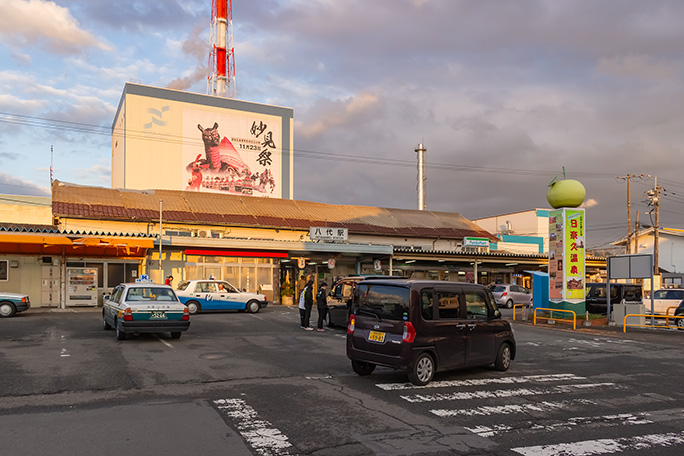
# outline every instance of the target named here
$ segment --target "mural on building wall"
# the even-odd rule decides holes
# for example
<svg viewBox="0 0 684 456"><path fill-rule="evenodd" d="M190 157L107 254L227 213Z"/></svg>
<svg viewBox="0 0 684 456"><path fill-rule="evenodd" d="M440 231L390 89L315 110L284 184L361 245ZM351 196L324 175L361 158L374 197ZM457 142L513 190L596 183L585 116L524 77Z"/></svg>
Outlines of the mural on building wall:
<svg viewBox="0 0 684 456"><path fill-rule="evenodd" d="M183 145L184 185L185 190L258 196L281 197L282 191L280 179L282 166L280 119L270 116L225 114L215 112L183 110L183 123L184 137L201 137L201 143L193 141Z"/></svg>

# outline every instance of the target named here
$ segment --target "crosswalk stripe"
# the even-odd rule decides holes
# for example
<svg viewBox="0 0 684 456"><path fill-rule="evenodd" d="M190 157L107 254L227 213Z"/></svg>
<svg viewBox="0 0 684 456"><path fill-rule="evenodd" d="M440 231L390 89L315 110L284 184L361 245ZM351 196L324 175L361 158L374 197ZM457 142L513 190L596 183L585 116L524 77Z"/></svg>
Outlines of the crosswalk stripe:
<svg viewBox="0 0 684 456"><path fill-rule="evenodd" d="M274 428L270 422L260 419L255 409L246 404L242 399L220 399L213 402L219 410L228 417L234 420L236 428L251 447L255 450L258 455L265 456L284 456L292 454L289 451L292 447L287 436L281 433L278 429Z"/></svg>
<svg viewBox="0 0 684 456"><path fill-rule="evenodd" d="M528 431L554 431L562 429L565 430L581 425L608 426L631 425L651 424L655 422L647 418L648 413L639 413L637 414L624 414L586 417L574 417L564 421L552 421L541 424L534 422L529 422L517 423L515 427L501 424L486 426L485 425L464 428L483 437L490 437L518 429Z"/></svg>
<svg viewBox="0 0 684 456"><path fill-rule="evenodd" d="M575 400L555 401L548 401L532 404L512 404L496 406L484 406L468 409L434 409L429 412L441 417L468 416L480 416L499 415L523 413L552 411L571 407L575 405L594 405L598 402L585 399L573 399Z"/></svg>
<svg viewBox="0 0 684 456"><path fill-rule="evenodd" d="M651 448L660 447L672 447L684 444L684 432L677 433L655 434L612 439L604 439L590 440L567 443L559 443L526 447L511 448L511 450L524 456L590 456L621 453L632 450L639 450L645 453Z"/></svg>
<svg viewBox="0 0 684 456"><path fill-rule="evenodd" d="M568 385L562 385L546 388L523 388L507 390L481 391L447 393L449 394L440 393L428 395L417 394L415 395L401 395L400 397L409 402L414 403L444 401L497 398L544 395L551 394L571 393L577 390L596 389L611 386L615 388L616 384L611 382L584 384Z"/></svg>
<svg viewBox="0 0 684 456"><path fill-rule="evenodd" d="M573 374L550 374L546 375L537 375L514 377L506 377L482 379L455 380L453 381L433 381L427 385L421 386L414 385L410 383L392 383L376 384L376 386L384 390L391 391L400 390L436 388L455 387L480 386L495 384L512 384L536 382L569 381L567 380L584 380L587 378L577 376Z"/></svg>

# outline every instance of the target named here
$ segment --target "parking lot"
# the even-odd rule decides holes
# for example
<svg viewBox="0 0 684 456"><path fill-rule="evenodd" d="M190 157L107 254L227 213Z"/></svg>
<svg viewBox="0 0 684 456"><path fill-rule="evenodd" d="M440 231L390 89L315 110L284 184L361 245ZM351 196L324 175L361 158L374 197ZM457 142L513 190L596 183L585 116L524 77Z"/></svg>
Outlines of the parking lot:
<svg viewBox="0 0 684 456"><path fill-rule="evenodd" d="M0 381L0 426L6 431L0 441L0 454L167 454L358 455L436 455L459 454L517 455L676 454L684 450L684 404L679 381L684 332L635 329L624 334L617 328L580 328L574 331L566 325L533 325L515 320L518 355L509 371L501 373L487 367L437 374L433 382L421 388L407 382L406 374L378 367L368 378L355 375L345 354L345 328L337 328L321 333L300 330L297 308L272 306L257 313L220 313L192 315L190 328L179 341L166 334L149 334L118 342L111 331L103 331L99 311L54 312L33 310L0 322L0 354L3 371Z"/></svg>

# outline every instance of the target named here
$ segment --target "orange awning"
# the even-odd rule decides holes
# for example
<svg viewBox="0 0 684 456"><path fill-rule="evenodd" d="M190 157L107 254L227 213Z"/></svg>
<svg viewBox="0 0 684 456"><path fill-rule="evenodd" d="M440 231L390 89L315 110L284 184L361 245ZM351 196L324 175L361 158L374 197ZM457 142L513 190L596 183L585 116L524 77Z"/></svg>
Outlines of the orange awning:
<svg viewBox="0 0 684 456"><path fill-rule="evenodd" d="M0 233L0 253L11 254L54 255L103 257L130 258L141 258L145 256L148 248L153 248L154 244L153 239L145 238L87 237L72 239L63 235L58 235L6 233Z"/></svg>

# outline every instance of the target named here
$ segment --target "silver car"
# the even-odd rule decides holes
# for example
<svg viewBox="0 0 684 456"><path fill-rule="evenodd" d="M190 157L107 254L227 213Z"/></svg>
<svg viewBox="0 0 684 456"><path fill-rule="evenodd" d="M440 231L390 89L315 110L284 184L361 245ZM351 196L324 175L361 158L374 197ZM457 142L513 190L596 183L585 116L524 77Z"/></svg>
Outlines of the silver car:
<svg viewBox="0 0 684 456"><path fill-rule="evenodd" d="M498 284L490 286L490 289L494 295L497 306L511 308L516 304L525 304L529 305L532 301L532 295L529 289L515 284Z"/></svg>

